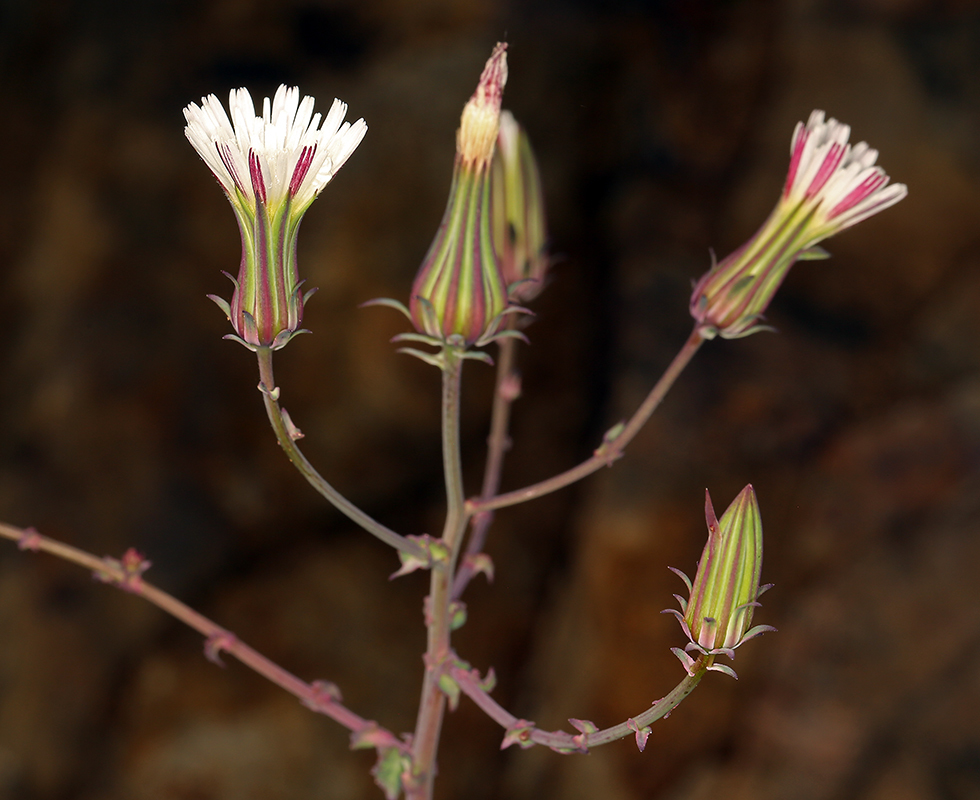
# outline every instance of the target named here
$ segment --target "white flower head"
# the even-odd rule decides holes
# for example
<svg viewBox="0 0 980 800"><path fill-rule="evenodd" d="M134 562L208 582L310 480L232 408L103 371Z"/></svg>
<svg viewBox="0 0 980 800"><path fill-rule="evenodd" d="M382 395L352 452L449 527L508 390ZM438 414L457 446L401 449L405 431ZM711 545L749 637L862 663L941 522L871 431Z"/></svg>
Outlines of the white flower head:
<svg viewBox="0 0 980 800"><path fill-rule="evenodd" d="M782 200L792 203L803 201L819 206L813 223L830 228L826 235L838 232L859 222L898 202L908 194L905 184L889 184L889 178L882 167L875 165L879 152L862 141L852 146L848 143L851 127L832 118L826 120L823 110L813 110L806 125L798 121L791 142L791 160Z"/></svg>
<svg viewBox="0 0 980 800"><path fill-rule="evenodd" d="M230 117L214 94L203 98L201 106L191 102L184 110L187 138L207 164L233 203L245 203L253 209L258 201L274 208L290 197L293 210L302 211L307 207L345 162L363 138L367 128L362 118L351 124L344 121L348 105L336 98L321 125L321 113L314 113L314 98L305 95L300 101L299 88L281 85L272 100L264 98L261 117L256 115L252 99L246 88L232 89L229 96Z"/></svg>
<svg viewBox="0 0 980 800"><path fill-rule="evenodd" d="M362 118L352 124L344 121L347 105L335 99L325 119L313 112L314 98L306 96L301 101L298 88L281 85L272 100L264 98L261 116L256 116L251 96L245 88L231 90L229 100L230 117L214 94L203 98L201 107L193 102L184 109L186 136L223 187L237 217L242 238L242 259L230 301L211 295L229 319L236 333L228 335L251 349L283 347L299 331L305 303L313 291L303 291L297 267L296 238L304 212L361 141L367 129Z"/></svg>
<svg viewBox="0 0 980 800"><path fill-rule="evenodd" d="M797 123L791 142L789 170L782 194L773 212L752 239L709 270L696 285L691 298L690 310L703 337L738 338L766 328L762 321L764 313L791 266L798 260L814 260L829 257L817 243L897 203L908 194L905 184L889 184L889 177L881 167L874 165L879 153L866 143L849 144L850 127L832 118L827 120L823 111L814 110L806 124Z"/></svg>

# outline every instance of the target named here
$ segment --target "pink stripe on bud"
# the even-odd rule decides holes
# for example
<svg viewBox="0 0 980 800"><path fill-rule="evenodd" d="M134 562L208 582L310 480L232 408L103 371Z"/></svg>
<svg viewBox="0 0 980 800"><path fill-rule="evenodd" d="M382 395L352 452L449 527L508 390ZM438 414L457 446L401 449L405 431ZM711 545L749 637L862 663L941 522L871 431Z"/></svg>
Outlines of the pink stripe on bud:
<svg viewBox="0 0 980 800"><path fill-rule="evenodd" d="M295 196L303 182L312 163L316 150L316 144L304 146L293 172L289 187L289 192L290 196Z"/></svg>
<svg viewBox="0 0 980 800"><path fill-rule="evenodd" d="M254 150L250 150L249 155L249 162L250 174L253 190L257 198L263 203L267 203L266 187L262 172L261 163Z"/></svg>
<svg viewBox="0 0 980 800"><path fill-rule="evenodd" d="M818 171L806 191L805 196L808 198L812 197L821 190L828 180L834 173L849 150L849 146L833 143L830 147Z"/></svg>
<svg viewBox="0 0 980 800"><path fill-rule="evenodd" d="M791 150L791 160L783 194L784 198L789 195L794 184L805 147L810 135L809 129L798 123L795 133L794 140L794 145Z"/></svg>
<svg viewBox="0 0 980 800"><path fill-rule="evenodd" d="M215 146L219 157L239 192L245 193L245 186L240 177L231 155L231 151L229 145L215 142Z"/></svg>
<svg viewBox="0 0 980 800"><path fill-rule="evenodd" d="M829 220L850 209L882 188L888 183L888 177L882 170L878 169L866 178L846 196L832 208L828 215Z"/></svg>

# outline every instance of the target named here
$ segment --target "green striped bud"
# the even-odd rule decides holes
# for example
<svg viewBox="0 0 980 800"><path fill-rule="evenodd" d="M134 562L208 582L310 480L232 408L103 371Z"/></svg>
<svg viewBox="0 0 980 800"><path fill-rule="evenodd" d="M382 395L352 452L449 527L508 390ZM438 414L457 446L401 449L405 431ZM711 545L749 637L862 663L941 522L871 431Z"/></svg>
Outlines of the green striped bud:
<svg viewBox="0 0 980 800"><path fill-rule="evenodd" d="M754 609L759 606L758 598L769 586L760 587L763 546L761 517L754 489L748 484L718 520L709 495L706 491L705 512L709 536L701 557L693 584L682 571L672 570L685 581L690 593L688 600L676 595L682 611L670 610L678 619L689 641L684 650L672 649L690 673L695 662L691 652L710 657L708 668L735 675L729 667L712 663L714 656L723 655L733 658L735 649L744 642L774 628L764 625L750 627Z"/></svg>
<svg viewBox="0 0 980 800"><path fill-rule="evenodd" d="M464 109L457 137L457 152L449 199L436 236L415 278L409 307L412 321L419 333L443 341L453 337L468 346L492 336L507 305L506 286L495 255L491 225L491 188L490 169L498 130L502 92L507 77L506 44L500 43L494 50L482 74L476 91Z"/></svg>
<svg viewBox="0 0 980 800"><path fill-rule="evenodd" d="M508 110L501 113L496 153L493 160L492 173L494 244L510 299L518 303L528 302L538 295L543 287L543 279L549 264L546 248L546 222L543 194L538 166L527 134Z"/></svg>

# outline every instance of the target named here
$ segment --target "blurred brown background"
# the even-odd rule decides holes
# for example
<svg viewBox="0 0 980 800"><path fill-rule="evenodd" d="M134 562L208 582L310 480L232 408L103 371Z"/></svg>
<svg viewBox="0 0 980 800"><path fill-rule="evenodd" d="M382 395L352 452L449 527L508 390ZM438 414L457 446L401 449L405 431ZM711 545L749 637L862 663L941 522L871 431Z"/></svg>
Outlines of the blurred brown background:
<svg viewBox="0 0 980 800"><path fill-rule="evenodd" d="M518 404L504 488L531 483L588 456L606 428L631 411L687 336L689 281L753 233L781 189L793 125L817 107L849 123L911 195L897 207L830 242L832 261L796 267L770 311L779 333L707 345L623 461L578 486L499 516L488 547L497 564L497 583L473 582L459 653L500 678L496 696L517 714L554 728L577 716L608 726L644 709L682 676L669 648L683 641L674 619L659 614L681 587L666 565L692 571L704 540L703 487L724 507L747 481L756 485L767 529L765 580L776 583L757 619L780 629L738 652L739 683L715 674L654 733L643 755L627 740L582 757L498 749L501 731L464 700L445 725L440 798L912 800L980 799L980 493L980 280L976 233L980 210L980 8L970 2L911 0L608 0L371 0L180 0L6 0L0 8L3 193L0 227L0 304L7 333L0 359L0 517L105 555L136 546L155 562L150 577L305 678L335 680L353 709L398 731L412 728L422 665L421 574L388 582L397 559L324 503L285 462L264 419L252 355L220 337L230 329L206 293L228 294L240 249L233 213L182 133L182 106L244 84L258 97L293 82L325 107L337 95L371 126L367 138L305 218L300 269L319 292L307 308L309 329L278 357L278 381L312 462L370 513L404 533L438 532L442 513L436 371L395 353L386 340L405 326L394 312L356 307L376 295L403 298L443 211L459 114L495 41L509 40L511 77L504 102L528 128L540 156L557 265L521 355L526 394ZM233 662L223 671L203 659L199 637L137 599L95 583L74 566L0 546L0 796L3 800L380 798L367 775L372 755L348 752L345 732ZM478 485L492 370L469 366L464 420L471 491Z"/></svg>

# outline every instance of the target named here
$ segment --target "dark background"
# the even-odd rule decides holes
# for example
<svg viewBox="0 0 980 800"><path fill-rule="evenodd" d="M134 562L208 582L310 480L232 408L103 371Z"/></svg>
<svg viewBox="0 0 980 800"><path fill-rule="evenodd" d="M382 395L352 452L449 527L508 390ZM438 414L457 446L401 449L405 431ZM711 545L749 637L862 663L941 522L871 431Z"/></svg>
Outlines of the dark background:
<svg viewBox="0 0 980 800"><path fill-rule="evenodd" d="M882 165L911 191L906 201L828 243L833 260L796 267L770 310L779 333L707 344L622 462L575 487L499 515L488 547L498 567L496 584L474 581L459 653L500 678L495 695L516 714L553 728L576 716L609 726L643 710L683 675L668 648L683 643L677 624L658 613L681 587L666 565L693 571L703 540L702 491L709 486L720 511L751 480L767 526L765 580L776 583L756 619L781 629L738 651L739 683L714 673L653 735L643 755L627 740L582 757L498 748L502 732L464 700L445 725L440 798L954 800L980 797L980 600L980 278L976 221L980 212L980 11L974 3L883 0L589 2L149 0L5 1L0 8L0 100L2 104L0 517L104 555L136 546L155 563L149 577L304 678L336 681L352 709L397 731L412 729L421 673L423 575L388 582L396 557L325 504L286 463L264 419L253 356L222 338L229 326L205 294L228 294L240 249L233 213L182 133L184 104L244 84L259 98L287 81L327 105L337 95L370 124L367 138L307 215L300 241L300 270L319 291L307 308L305 335L277 357L277 379L312 462L371 514L404 533L439 532L442 516L437 373L386 343L405 323L392 311L356 307L377 295L403 299L443 211L459 114L495 41L511 42L506 104L530 131L544 175L554 252L560 256L521 355L526 396L518 402L504 488L535 482L586 457L612 423L630 413L687 336L689 282L754 232L781 190L793 124L822 107L880 150ZM200 638L138 599L94 583L74 566L0 546L0 799L173 800L381 797L369 781L370 753L348 754L346 732L233 662L223 671L202 658ZM492 370L468 365L464 428L470 491L478 486Z"/></svg>

